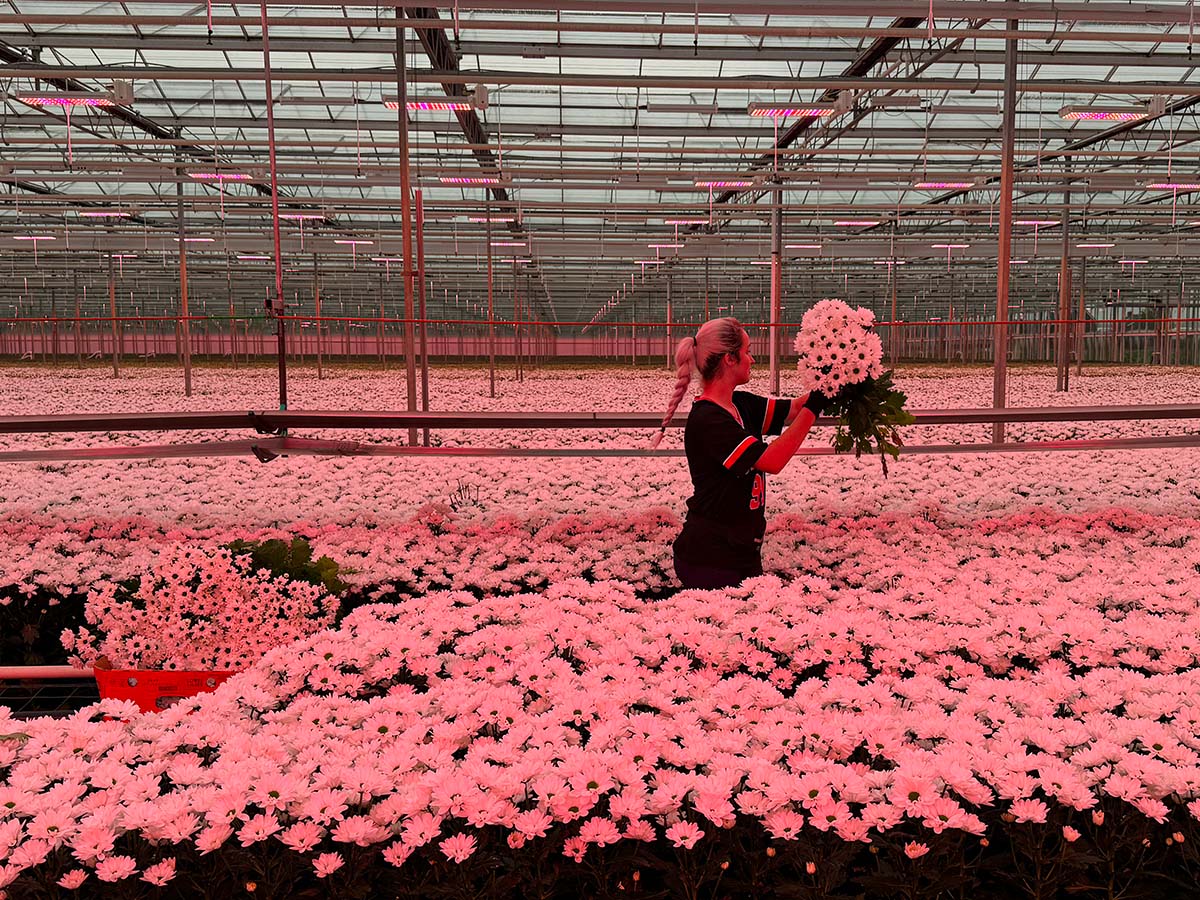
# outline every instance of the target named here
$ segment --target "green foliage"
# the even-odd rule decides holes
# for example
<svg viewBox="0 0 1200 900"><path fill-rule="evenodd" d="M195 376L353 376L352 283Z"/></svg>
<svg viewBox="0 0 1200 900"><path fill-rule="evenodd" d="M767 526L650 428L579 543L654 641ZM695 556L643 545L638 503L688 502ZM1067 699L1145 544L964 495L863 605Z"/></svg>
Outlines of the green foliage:
<svg viewBox="0 0 1200 900"><path fill-rule="evenodd" d="M302 538L295 538L290 542L274 539L263 542L237 540L225 546L235 555L250 555L255 570L266 570L277 576L283 575L291 579L321 586L332 595L339 595L347 589L347 585L338 578L339 565L327 555L314 560L309 542Z"/></svg>
<svg viewBox="0 0 1200 900"><path fill-rule="evenodd" d="M894 388L892 380L893 372L889 369L878 379L869 378L860 383L846 386L831 400L825 414L839 419L833 445L837 454L853 450L857 459L863 453L879 452L884 477L888 474L886 455L897 458L903 444L898 427L915 423L915 417L905 409L907 398L905 393Z"/></svg>

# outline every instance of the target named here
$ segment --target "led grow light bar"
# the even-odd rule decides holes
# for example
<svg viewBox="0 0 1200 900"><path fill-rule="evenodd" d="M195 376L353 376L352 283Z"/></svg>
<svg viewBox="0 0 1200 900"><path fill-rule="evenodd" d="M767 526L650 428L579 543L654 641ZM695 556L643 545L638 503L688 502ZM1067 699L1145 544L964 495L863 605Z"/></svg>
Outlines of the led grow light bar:
<svg viewBox="0 0 1200 900"><path fill-rule="evenodd" d="M1145 187L1152 189L1183 191L1189 191L1200 190L1200 183L1188 182L1153 182L1145 184Z"/></svg>
<svg viewBox="0 0 1200 900"><path fill-rule="evenodd" d="M1018 219L1013 222L1014 225L1029 226L1050 226L1060 224L1058 220L1038 219Z"/></svg>
<svg viewBox="0 0 1200 900"><path fill-rule="evenodd" d="M940 190L947 189L964 189L971 188L976 186L975 182L971 181L918 181L913 186L918 189Z"/></svg>
<svg viewBox="0 0 1200 900"><path fill-rule="evenodd" d="M795 117L802 117L819 118L833 115L839 108L833 104L812 104L792 106L781 106L776 104L760 103L750 103L747 108L748 114L753 117L768 117L772 118Z"/></svg>
<svg viewBox="0 0 1200 900"><path fill-rule="evenodd" d="M1103 249L1115 247L1115 244L1110 242L1096 242L1094 243L1077 243L1075 247L1083 249Z"/></svg>
<svg viewBox="0 0 1200 900"><path fill-rule="evenodd" d="M1059 115L1065 119L1077 121L1135 121L1146 118L1149 114L1147 106L1090 106L1068 105L1060 108Z"/></svg>
<svg viewBox="0 0 1200 900"><path fill-rule="evenodd" d="M303 221L307 220L323 220L328 217L324 214L320 213L280 213L278 218L282 219Z"/></svg>
<svg viewBox="0 0 1200 900"><path fill-rule="evenodd" d="M694 185L698 188L705 188L709 189L720 188L727 188L750 187L754 185L754 182L750 180L697 180Z"/></svg>
<svg viewBox="0 0 1200 900"><path fill-rule="evenodd" d="M78 217L91 218L125 218L129 217L130 213L117 210L87 210L77 212Z"/></svg>
<svg viewBox="0 0 1200 900"><path fill-rule="evenodd" d="M497 185L501 183L501 179L497 176L441 176L439 180L443 185Z"/></svg>
<svg viewBox="0 0 1200 900"><path fill-rule="evenodd" d="M849 219L845 220L836 220L833 224L836 226L850 227L851 226L874 226L880 223L876 220L854 219Z"/></svg>
<svg viewBox="0 0 1200 900"><path fill-rule="evenodd" d="M214 181L218 182L231 181L248 181L252 179L248 173L236 172L206 171L188 172L189 177L195 180L202 181Z"/></svg>

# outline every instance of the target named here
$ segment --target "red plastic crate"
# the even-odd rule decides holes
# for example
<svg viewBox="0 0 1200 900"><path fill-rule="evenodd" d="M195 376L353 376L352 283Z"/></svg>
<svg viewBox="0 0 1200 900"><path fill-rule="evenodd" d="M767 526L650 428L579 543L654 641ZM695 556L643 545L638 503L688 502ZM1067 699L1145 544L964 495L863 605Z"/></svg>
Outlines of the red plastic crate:
<svg viewBox="0 0 1200 900"><path fill-rule="evenodd" d="M186 698L212 691L236 672L232 671L173 671L121 669L103 670L94 670L100 697L104 699L132 700L142 712L158 712Z"/></svg>

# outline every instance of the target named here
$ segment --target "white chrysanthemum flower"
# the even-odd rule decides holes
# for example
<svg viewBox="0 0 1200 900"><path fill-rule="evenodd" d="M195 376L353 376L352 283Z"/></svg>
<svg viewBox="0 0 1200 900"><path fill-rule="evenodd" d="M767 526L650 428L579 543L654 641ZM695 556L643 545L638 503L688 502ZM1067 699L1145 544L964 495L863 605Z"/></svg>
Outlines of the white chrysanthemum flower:
<svg viewBox="0 0 1200 900"><path fill-rule="evenodd" d="M805 390L818 390L830 396L837 394L843 387L882 375L882 344L879 336L870 330L874 322L874 313L864 308L853 310L841 300L823 299L806 312L794 345L799 356L798 367Z"/></svg>

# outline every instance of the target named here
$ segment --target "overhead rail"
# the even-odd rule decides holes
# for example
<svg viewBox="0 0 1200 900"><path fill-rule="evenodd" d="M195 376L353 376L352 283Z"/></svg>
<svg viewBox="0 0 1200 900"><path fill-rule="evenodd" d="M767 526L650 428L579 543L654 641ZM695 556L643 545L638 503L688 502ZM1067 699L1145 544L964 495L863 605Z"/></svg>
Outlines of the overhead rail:
<svg viewBox="0 0 1200 900"><path fill-rule="evenodd" d="M0 434L27 434L238 429L251 427L263 438L156 445L52 448L0 452L0 462L93 461L121 459L254 455L264 462L282 455L368 456L595 457L681 456L682 450L651 450L643 448L517 447L424 447L288 437L287 432L296 428L397 430L418 428L441 429L655 429L661 421L657 413L553 412L467 412L311 411L120 413L0 417ZM964 424L1200 419L1200 403L1097 407L1038 407L995 409L947 409L914 411L917 426ZM906 454L1106 450L1200 446L1200 434L1170 435L1089 440L908 445L902 450ZM831 447L807 447L798 452L803 455L833 454ZM678 414L669 425L682 428L687 418ZM816 426L836 425L836 419L820 417Z"/></svg>
<svg viewBox="0 0 1200 900"><path fill-rule="evenodd" d="M127 413L91 413L0 417L0 434L35 433L198 430L252 428L262 433L299 428L365 428L404 429L411 428L476 429L658 428L662 417L655 412L527 412L523 411L463 412L447 411L425 412L358 410L266 410ZM1156 405L976 408L913 410L917 425L972 424L1006 422L1116 421L1200 418L1200 404L1160 404ZM676 414L669 427L684 427L686 414ZM817 419L817 426L835 425L837 420L825 416Z"/></svg>

